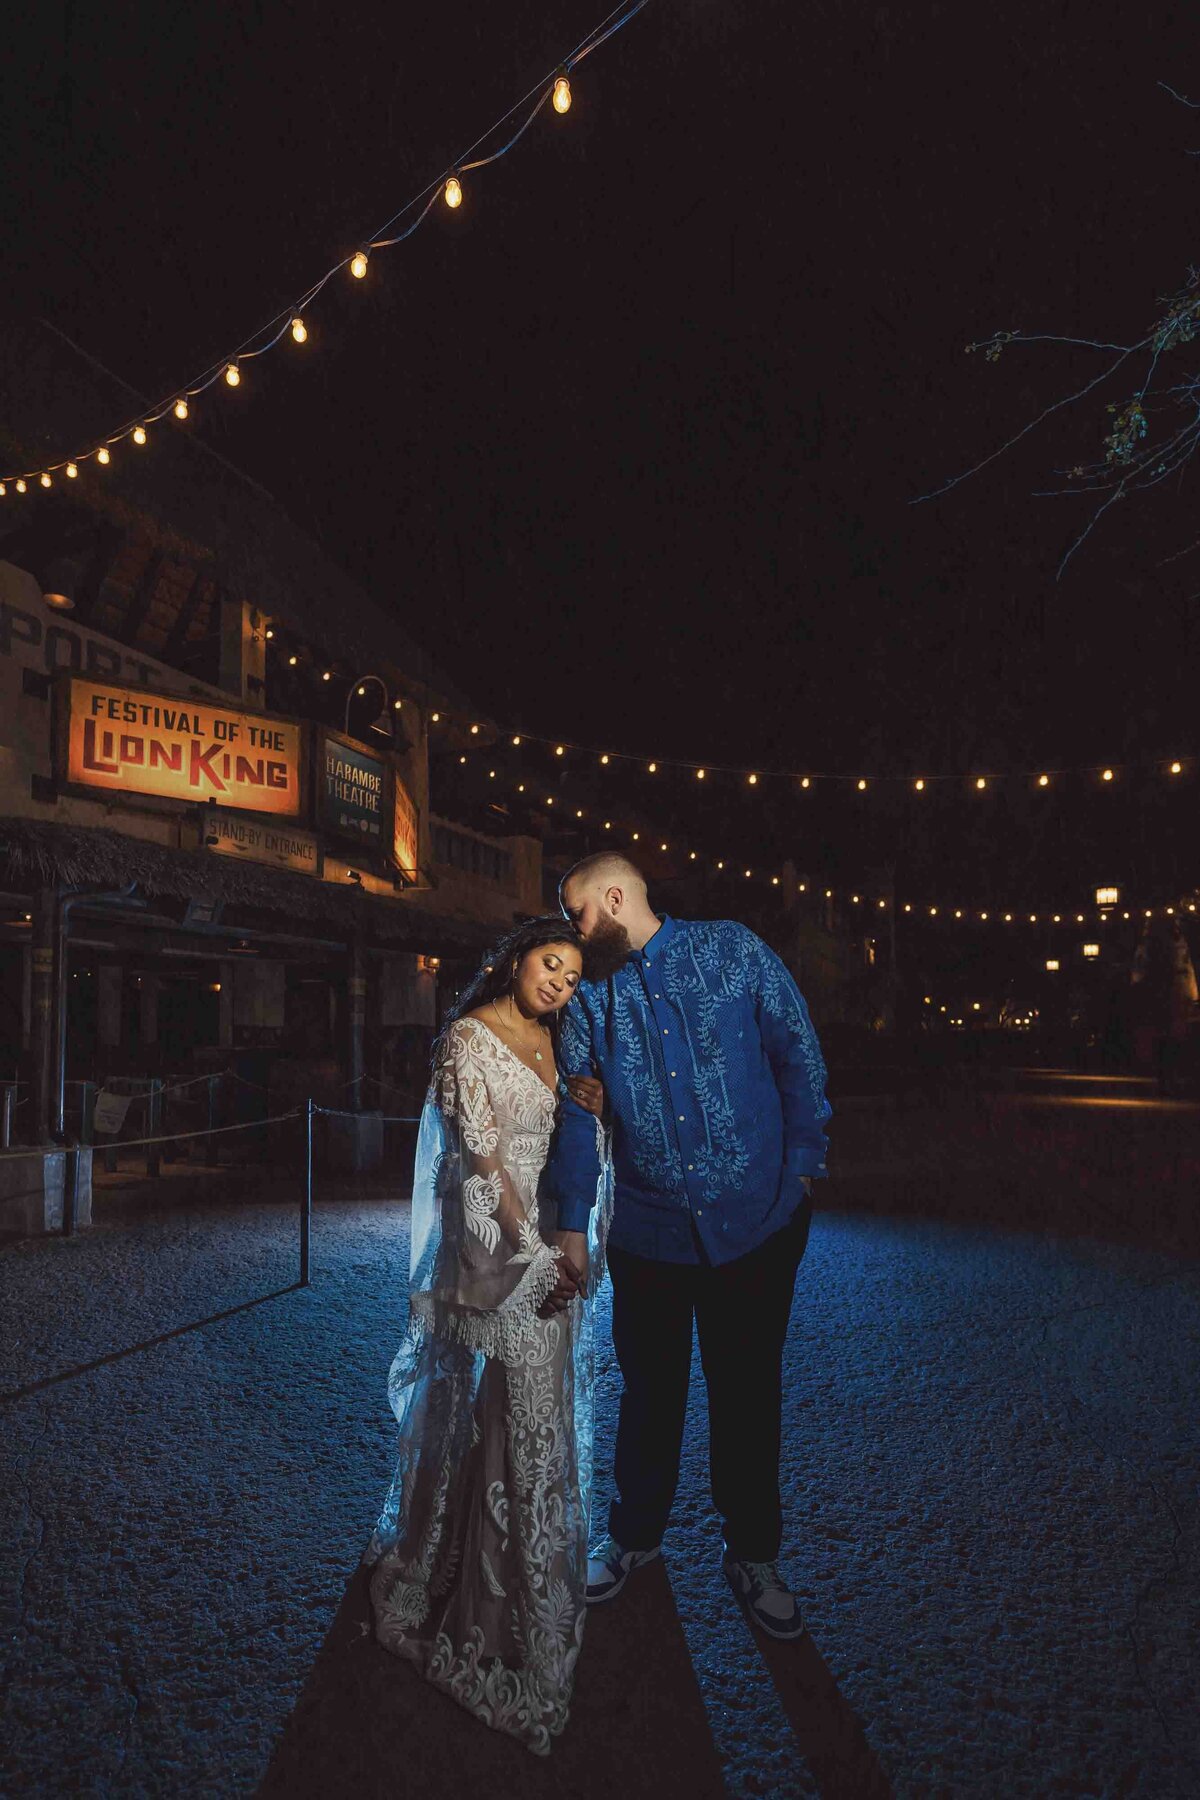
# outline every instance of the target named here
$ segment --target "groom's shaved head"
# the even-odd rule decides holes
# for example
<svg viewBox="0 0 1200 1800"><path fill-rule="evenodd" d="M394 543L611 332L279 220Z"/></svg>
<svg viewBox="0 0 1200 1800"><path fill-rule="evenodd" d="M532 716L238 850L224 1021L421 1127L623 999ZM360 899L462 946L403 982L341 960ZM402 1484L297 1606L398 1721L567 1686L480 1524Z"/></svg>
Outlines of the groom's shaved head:
<svg viewBox="0 0 1200 1800"><path fill-rule="evenodd" d="M578 861L560 881L560 895L565 899L569 887L572 893L618 886L631 896L646 896L647 882L638 867L628 858L617 852L600 852Z"/></svg>

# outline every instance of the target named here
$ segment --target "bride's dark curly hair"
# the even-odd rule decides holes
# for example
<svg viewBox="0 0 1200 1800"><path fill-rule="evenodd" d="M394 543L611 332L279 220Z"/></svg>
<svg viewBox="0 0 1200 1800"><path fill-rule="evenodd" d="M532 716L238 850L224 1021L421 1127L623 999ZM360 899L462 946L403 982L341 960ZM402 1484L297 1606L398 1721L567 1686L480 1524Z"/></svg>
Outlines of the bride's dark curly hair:
<svg viewBox="0 0 1200 1800"><path fill-rule="evenodd" d="M447 1009L432 1050L432 1062L436 1066L440 1058L448 1031L455 1021L476 1009L500 998L509 991L513 967L531 951L550 944L568 944L583 952L583 939L574 925L560 915L543 915L526 920L514 927L493 945L468 983L456 995ZM555 1012L549 1023L556 1053L561 1012Z"/></svg>

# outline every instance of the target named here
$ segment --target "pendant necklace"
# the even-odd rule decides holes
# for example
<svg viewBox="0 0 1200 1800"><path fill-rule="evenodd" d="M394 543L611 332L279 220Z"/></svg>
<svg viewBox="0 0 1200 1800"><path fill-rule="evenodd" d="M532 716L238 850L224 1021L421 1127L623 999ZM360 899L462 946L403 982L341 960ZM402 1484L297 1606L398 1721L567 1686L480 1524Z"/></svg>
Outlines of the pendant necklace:
<svg viewBox="0 0 1200 1800"><path fill-rule="evenodd" d="M543 1062L543 1053L539 1048L533 1048L533 1054L535 1059L539 1064ZM500 1015L495 1002L493 1000L492 1007L499 1023L504 1026L504 1022ZM522 1040L511 1025L504 1027L520 1043ZM529 1048L528 1043L526 1039L526 1047ZM545 1027L539 1028L544 1031Z"/></svg>

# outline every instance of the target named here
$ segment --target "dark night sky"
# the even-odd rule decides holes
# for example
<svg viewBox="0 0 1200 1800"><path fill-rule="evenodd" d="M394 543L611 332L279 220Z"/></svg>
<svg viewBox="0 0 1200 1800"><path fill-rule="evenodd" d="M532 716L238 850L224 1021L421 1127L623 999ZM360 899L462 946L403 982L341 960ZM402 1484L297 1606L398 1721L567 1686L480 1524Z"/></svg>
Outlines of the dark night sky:
<svg viewBox="0 0 1200 1800"><path fill-rule="evenodd" d="M972 462L1094 365L1089 352L1018 350L991 368L965 342L1011 326L1124 339L1142 333L1193 257L1199 122L1155 85L1200 90L1193 14L1108 0L999 0L993 7L653 0L644 13L578 71L569 118L544 117L510 158L470 181L458 216L439 208L409 246L376 257L367 283L339 280L311 313L312 342L260 361L238 395L213 394L196 427L278 495L348 568L374 586L492 716L567 737L718 763L874 772L1077 763L1185 751L1195 738L1194 559L1161 564L1194 536L1194 484L1127 506L1055 582L1057 558L1083 519L1074 501L1032 498L1049 470L1098 453L1102 400L938 503L913 509L911 497ZM93 5L42 0L7 71L9 304L40 311L145 392L165 392L244 336L433 175L600 17L598 0L408 10L380 4ZM980 859L1043 857L1017 810L995 817ZM1061 799L1063 842L1082 818Z"/></svg>

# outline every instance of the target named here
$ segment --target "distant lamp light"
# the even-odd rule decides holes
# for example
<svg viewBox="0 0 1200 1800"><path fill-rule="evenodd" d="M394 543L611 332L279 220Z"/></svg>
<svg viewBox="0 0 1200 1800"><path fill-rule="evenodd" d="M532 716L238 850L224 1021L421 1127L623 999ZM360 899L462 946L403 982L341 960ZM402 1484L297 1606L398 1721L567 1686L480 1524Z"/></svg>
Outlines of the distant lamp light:
<svg viewBox="0 0 1200 1800"><path fill-rule="evenodd" d="M861 792L867 790L867 782L865 778L860 778L857 783L857 789Z"/></svg>
<svg viewBox="0 0 1200 1800"><path fill-rule="evenodd" d="M1094 959L1100 956L1100 947L1099 943L1091 942L1087 942L1082 945L1082 955L1087 959Z"/></svg>
<svg viewBox="0 0 1200 1800"><path fill-rule="evenodd" d="M696 777L698 780L702 780L706 779L706 771L703 767L696 770Z"/></svg>
<svg viewBox="0 0 1200 1800"><path fill-rule="evenodd" d="M981 1010L981 1003L976 1001L972 1003L972 1009L977 1012Z"/></svg>
<svg viewBox="0 0 1200 1800"><path fill-rule="evenodd" d="M747 776L748 785L756 785L758 782L758 774L752 772Z"/></svg>
<svg viewBox="0 0 1200 1800"><path fill-rule="evenodd" d="M657 773L658 764L654 761L652 761L647 765L649 773Z"/></svg>
<svg viewBox="0 0 1200 1800"><path fill-rule="evenodd" d="M1098 907L1112 907L1118 905L1120 896L1119 888L1115 886L1104 886L1095 888L1095 902Z"/></svg>
<svg viewBox="0 0 1200 1800"><path fill-rule="evenodd" d="M231 387L237 387L240 383L241 377L239 367L234 361L225 366L224 377L227 384Z"/></svg>
<svg viewBox="0 0 1200 1800"><path fill-rule="evenodd" d="M924 792L926 784L924 778L917 778L914 783L914 789L918 792Z"/></svg>
<svg viewBox="0 0 1200 1800"><path fill-rule="evenodd" d="M984 922L988 921L989 913L985 910L980 912L980 920Z"/></svg>
<svg viewBox="0 0 1200 1800"><path fill-rule="evenodd" d="M1105 768L1102 772L1102 780L1106 782L1111 782L1114 778L1114 771L1110 768Z"/></svg>
<svg viewBox="0 0 1200 1800"><path fill-rule="evenodd" d="M1038 778L1037 786L1044 788L1050 786L1050 778L1048 774L1043 773Z"/></svg>
<svg viewBox="0 0 1200 1800"><path fill-rule="evenodd" d="M987 778L983 776L976 777L975 786L977 791L983 791L987 785Z"/></svg>
<svg viewBox="0 0 1200 1800"><path fill-rule="evenodd" d="M187 419L189 415L189 409L187 400L181 396L175 403L173 409L174 415L178 420L182 421Z"/></svg>
<svg viewBox="0 0 1200 1800"><path fill-rule="evenodd" d="M367 273L368 255L360 249L352 258L349 265L351 274L355 279L362 280Z"/></svg>
<svg viewBox="0 0 1200 1800"><path fill-rule="evenodd" d="M322 680L325 682L329 682L332 678L332 670L327 669L322 672Z"/></svg>
<svg viewBox="0 0 1200 1800"><path fill-rule="evenodd" d="M397 697L392 703L393 711L400 712L403 707L403 700Z"/></svg>
<svg viewBox="0 0 1200 1800"><path fill-rule="evenodd" d="M298 657L294 652L288 656L288 664L293 667L298 664Z"/></svg>
<svg viewBox="0 0 1200 1800"><path fill-rule="evenodd" d="M805 776L801 778L800 784L801 788L806 790L810 788L811 784L809 777Z"/></svg>
<svg viewBox="0 0 1200 1800"><path fill-rule="evenodd" d="M1052 958L1045 961L1045 968L1047 972L1058 972L1060 968L1060 960Z"/></svg>
<svg viewBox="0 0 1200 1800"><path fill-rule="evenodd" d="M555 754L560 757L565 754L565 745L556 745Z"/></svg>
<svg viewBox="0 0 1200 1800"><path fill-rule="evenodd" d="M599 759L601 765L608 765L610 761L610 757L608 753L602 753Z"/></svg>
<svg viewBox="0 0 1200 1800"><path fill-rule="evenodd" d="M513 747L520 747L521 739L519 735L514 735L511 740Z"/></svg>
<svg viewBox="0 0 1200 1800"><path fill-rule="evenodd" d="M452 209L456 209L461 205L463 196L460 182L457 176L452 175L445 183L444 196L447 206Z"/></svg>
<svg viewBox="0 0 1200 1800"><path fill-rule="evenodd" d="M472 724L470 727L470 731L471 735L478 735L480 728L478 724Z"/></svg>
<svg viewBox="0 0 1200 1800"><path fill-rule="evenodd" d="M292 340L298 344L306 343L308 336L308 332L304 320L299 316L292 318L291 327Z"/></svg>
<svg viewBox="0 0 1200 1800"><path fill-rule="evenodd" d="M439 712L435 711L430 714L431 722L436 723L440 721L441 716Z"/></svg>
<svg viewBox="0 0 1200 1800"><path fill-rule="evenodd" d="M1182 773L1182 763L1175 759L1169 766L1169 773L1173 775L1178 775Z"/></svg>
<svg viewBox="0 0 1200 1800"><path fill-rule="evenodd" d="M570 110L572 99L569 81L565 75L557 78L554 84L552 99L552 104L555 111L561 115L565 114Z"/></svg>

